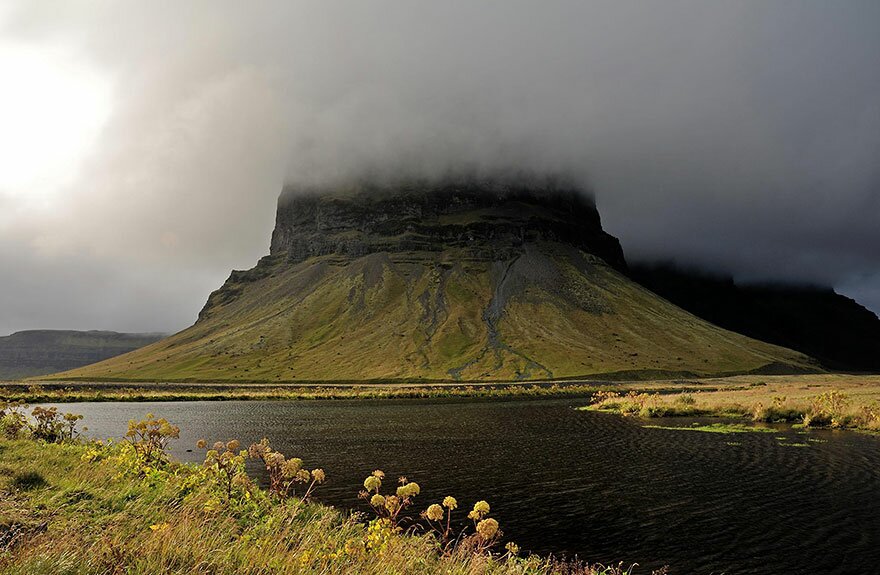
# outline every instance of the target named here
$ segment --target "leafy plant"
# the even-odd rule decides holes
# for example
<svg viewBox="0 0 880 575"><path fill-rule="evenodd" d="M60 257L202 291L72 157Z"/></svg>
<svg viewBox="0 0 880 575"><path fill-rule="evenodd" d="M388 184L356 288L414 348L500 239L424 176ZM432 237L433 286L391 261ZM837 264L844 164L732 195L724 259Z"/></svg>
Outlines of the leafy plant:
<svg viewBox="0 0 880 575"><path fill-rule="evenodd" d="M387 520L393 528L397 528L402 512L413 503L413 498L420 494L420 487L418 483L408 481L406 477L399 477L398 481L399 485L394 494L383 495L381 491L382 481L385 477L384 471L376 469L363 482L364 489L359 494L360 498L367 500L377 518Z"/></svg>
<svg viewBox="0 0 880 575"><path fill-rule="evenodd" d="M490 512L490 506L488 502L482 500L475 503L472 509L467 516L473 523L473 533L468 535L466 527L456 536L452 528L452 513L458 506L457 500L453 497L447 495L440 504L433 504L420 514L438 537L441 550L445 554L460 552L484 553L496 544L502 535L498 521L488 516ZM506 547L509 556L513 557L519 552L519 548L511 541Z"/></svg>
<svg viewBox="0 0 880 575"><path fill-rule="evenodd" d="M24 413L26 405L20 402L14 401L0 403L0 434L9 439L15 439L21 436L24 431L29 429L27 419Z"/></svg>

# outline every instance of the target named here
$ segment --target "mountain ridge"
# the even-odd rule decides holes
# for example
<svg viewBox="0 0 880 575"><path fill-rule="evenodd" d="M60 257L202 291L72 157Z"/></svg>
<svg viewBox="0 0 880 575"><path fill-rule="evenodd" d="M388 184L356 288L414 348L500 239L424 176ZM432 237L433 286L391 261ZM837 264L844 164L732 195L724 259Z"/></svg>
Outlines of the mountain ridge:
<svg viewBox="0 0 880 575"><path fill-rule="evenodd" d="M830 287L796 284L762 283L740 284L728 276L707 273L666 264L642 264L630 265L629 275L637 282L686 310L712 323L744 335L793 349L814 357L829 369L859 372L880 372L880 317L854 300L837 293Z"/></svg>
<svg viewBox="0 0 880 575"><path fill-rule="evenodd" d="M159 340L168 335L157 333L125 333L101 330L80 331L76 330L23 330L0 338L0 379L13 379L45 375L94 363L134 350Z"/></svg>

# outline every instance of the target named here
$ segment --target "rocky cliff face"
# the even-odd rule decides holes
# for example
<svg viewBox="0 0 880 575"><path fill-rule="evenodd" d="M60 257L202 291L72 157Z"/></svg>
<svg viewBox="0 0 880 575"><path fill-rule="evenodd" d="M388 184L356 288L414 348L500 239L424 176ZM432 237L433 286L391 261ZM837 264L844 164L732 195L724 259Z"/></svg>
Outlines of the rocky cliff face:
<svg viewBox="0 0 880 575"><path fill-rule="evenodd" d="M541 241L563 243L599 257L618 270L625 271L626 263L618 240L602 230L599 214L592 200L577 190L547 185L538 187L485 183L459 183L455 184L412 184L387 188L363 186L342 190L311 190L285 188L279 200L275 230L272 235L271 252L273 256L284 255L289 262L296 263L312 257L333 254L355 259L372 253L437 252L453 248L465 249L472 258L485 261L505 260L522 251L524 245Z"/></svg>

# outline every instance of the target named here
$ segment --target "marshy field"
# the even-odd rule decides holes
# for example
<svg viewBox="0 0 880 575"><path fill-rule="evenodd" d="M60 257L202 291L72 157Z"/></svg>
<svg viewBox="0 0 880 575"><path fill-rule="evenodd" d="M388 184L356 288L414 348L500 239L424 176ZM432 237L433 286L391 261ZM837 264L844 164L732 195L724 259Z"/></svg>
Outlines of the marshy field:
<svg viewBox="0 0 880 575"><path fill-rule="evenodd" d="M876 436L880 376L811 375L807 376L742 376L718 379L473 385L250 386L91 384L16 384L3 392L30 403L27 409L6 405L1 475L3 536L2 573L106 573L110 564L127 573L323 573L346 572L383 573L653 573L836 573L871 572L880 561L880 437ZM130 421L141 422L151 412L174 428L157 459L144 460L136 436L125 438ZM282 481L253 449L264 437L293 464ZM34 428L33 408L58 407L56 437ZM10 433L14 413L28 414L29 425ZM491 513L468 518L480 501L489 502ZM372 473L383 469L378 501ZM419 486L409 493L398 477ZM443 505L447 496L456 499L455 510ZM75 441L62 431L73 424ZM63 421L65 411L83 417ZM401 498L386 509L388 496Z"/></svg>

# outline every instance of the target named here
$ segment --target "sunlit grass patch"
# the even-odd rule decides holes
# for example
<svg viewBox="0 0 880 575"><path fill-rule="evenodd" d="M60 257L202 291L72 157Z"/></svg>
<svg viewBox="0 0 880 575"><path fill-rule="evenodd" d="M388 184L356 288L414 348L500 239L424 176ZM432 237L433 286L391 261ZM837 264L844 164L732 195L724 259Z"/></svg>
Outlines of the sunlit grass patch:
<svg viewBox="0 0 880 575"><path fill-rule="evenodd" d="M849 383L853 395L834 388L816 394L814 389L826 387L820 384L806 384L795 388L790 384L778 386L762 385L742 385L729 389L720 388L692 393L665 393L631 390L625 394L616 391L600 390L593 395L591 404L580 409L603 411L644 418L667 417L738 417L766 423L788 423L799 429L819 428L850 429L880 433L880 384L874 379L855 379Z"/></svg>
<svg viewBox="0 0 880 575"><path fill-rule="evenodd" d="M773 433L778 431L774 429L738 423L714 423L706 425L676 426L643 425L642 428L682 431L692 431L710 433L728 434L741 433Z"/></svg>

